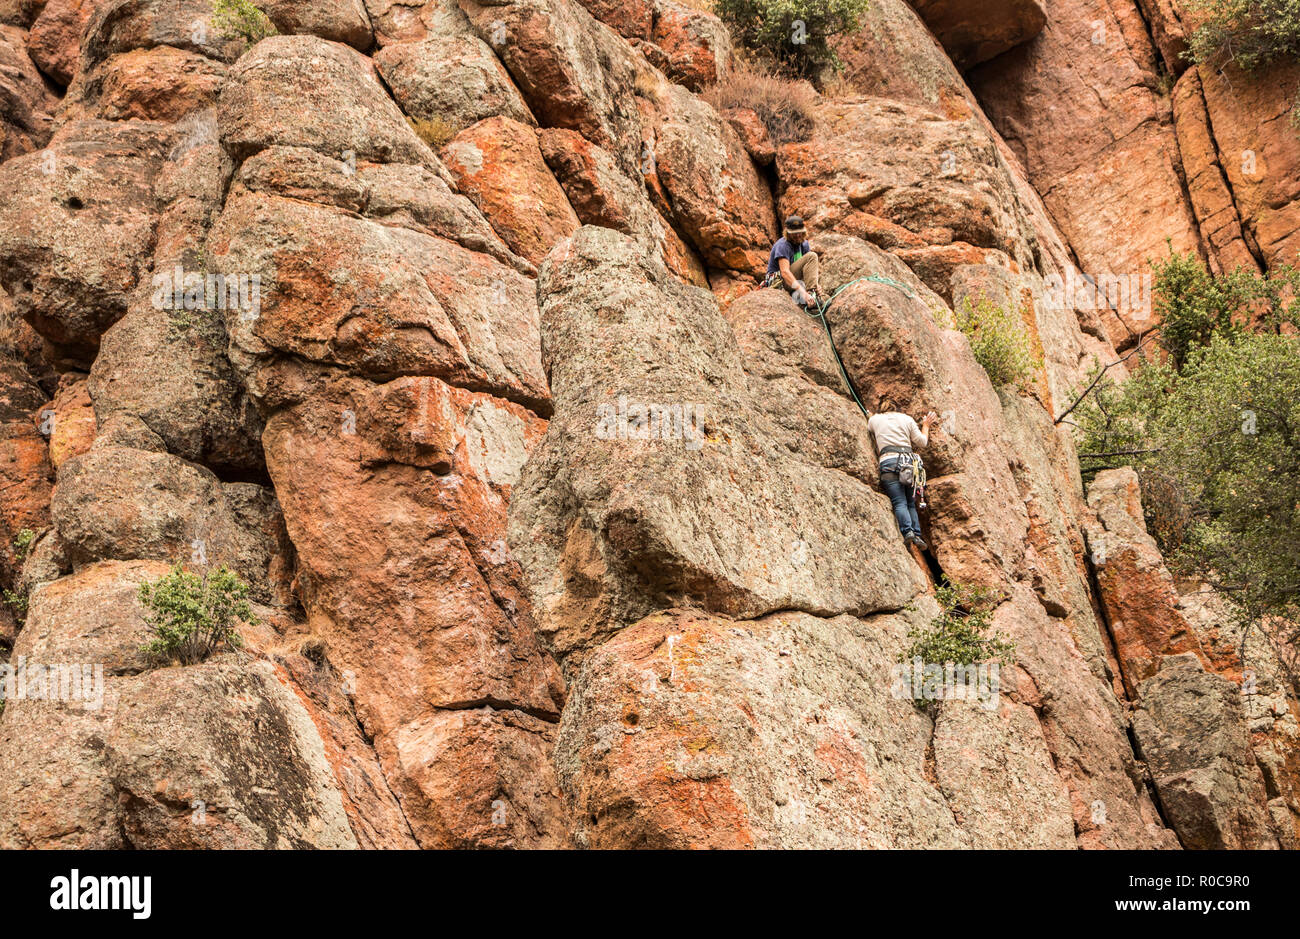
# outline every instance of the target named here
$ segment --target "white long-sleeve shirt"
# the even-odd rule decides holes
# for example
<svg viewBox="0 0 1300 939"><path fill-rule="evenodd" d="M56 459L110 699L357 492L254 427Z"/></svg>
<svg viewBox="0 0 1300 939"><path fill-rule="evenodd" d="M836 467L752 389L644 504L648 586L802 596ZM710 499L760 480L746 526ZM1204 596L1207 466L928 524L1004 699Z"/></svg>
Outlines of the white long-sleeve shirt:
<svg viewBox="0 0 1300 939"><path fill-rule="evenodd" d="M868 428L874 437L877 453L881 460L896 458L897 454L886 454L882 451L887 447L907 447L914 450L925 448L929 440L912 417L900 412L886 412L873 414L868 423Z"/></svg>

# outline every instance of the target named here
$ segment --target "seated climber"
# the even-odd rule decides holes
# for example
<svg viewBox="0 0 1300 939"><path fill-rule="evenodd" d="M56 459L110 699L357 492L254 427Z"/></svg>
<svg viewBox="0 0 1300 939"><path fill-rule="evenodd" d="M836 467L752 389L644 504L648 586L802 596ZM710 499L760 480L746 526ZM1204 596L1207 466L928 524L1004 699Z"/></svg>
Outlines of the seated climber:
<svg viewBox="0 0 1300 939"><path fill-rule="evenodd" d="M794 215L786 219L783 236L772 247L763 286L768 287L782 286L790 292L801 306L817 306L819 302L820 288L817 256L806 237L806 229L801 217Z"/></svg>
<svg viewBox="0 0 1300 939"><path fill-rule="evenodd" d="M897 410L894 401L887 396L881 396L876 412L868 419L868 429L872 436L880 462L880 479L882 489L890 499L898 526L906 542L925 550L928 546L922 537L915 496L914 472L911 462L915 448L926 448L930 426L938 417L933 411L927 413L919 427L913 418Z"/></svg>

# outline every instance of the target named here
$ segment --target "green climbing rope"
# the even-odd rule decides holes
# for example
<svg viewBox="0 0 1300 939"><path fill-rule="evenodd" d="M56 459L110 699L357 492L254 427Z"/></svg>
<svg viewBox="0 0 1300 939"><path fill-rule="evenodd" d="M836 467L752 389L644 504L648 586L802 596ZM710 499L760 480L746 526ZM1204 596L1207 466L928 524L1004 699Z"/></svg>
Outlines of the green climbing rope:
<svg viewBox="0 0 1300 939"><path fill-rule="evenodd" d="M854 284L865 281L880 283L893 287L901 291L910 298L915 298L914 294L905 284L882 275L873 274L857 278L839 287L824 304L819 305L815 311L805 308L809 316L819 320L827 336L831 350L845 384L855 402L864 415L869 419L871 414L861 401L838 353L826 313L839 295Z"/></svg>

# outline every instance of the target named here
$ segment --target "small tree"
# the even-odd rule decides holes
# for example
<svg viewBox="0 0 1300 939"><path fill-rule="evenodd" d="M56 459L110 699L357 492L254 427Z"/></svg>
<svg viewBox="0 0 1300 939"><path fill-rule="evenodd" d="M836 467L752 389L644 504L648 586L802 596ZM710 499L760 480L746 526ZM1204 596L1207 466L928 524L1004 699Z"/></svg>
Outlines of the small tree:
<svg viewBox="0 0 1300 939"><path fill-rule="evenodd" d="M1264 277L1248 267L1240 267L1225 275L1213 276L1194 254L1173 253L1166 260L1152 264L1155 275L1155 307L1161 321L1161 344L1172 357L1176 367L1181 367L1190 349L1206 345L1214 334L1239 331L1253 324L1274 330L1283 322L1294 320L1300 293L1300 270L1282 265Z"/></svg>
<svg viewBox="0 0 1300 939"><path fill-rule="evenodd" d="M973 355L996 387L1025 387L1042 363L1032 348L1029 335L1023 322L1012 308L998 305L984 296L974 303L967 295L953 312L953 325L968 338Z"/></svg>
<svg viewBox="0 0 1300 939"><path fill-rule="evenodd" d="M179 563L158 581L139 585L138 597L147 610L145 617L156 637L141 648L151 664L193 664L206 660L220 645L235 650L243 645L235 627L236 621L255 622L248 600L248 586L240 577L223 565L200 576L184 571Z"/></svg>
<svg viewBox="0 0 1300 939"><path fill-rule="evenodd" d="M840 63L829 43L835 36L855 30L869 5L868 0L714 0L714 11L729 28L735 41L744 48L770 60L775 65L800 77L815 77L826 66L839 67Z"/></svg>
<svg viewBox="0 0 1300 939"><path fill-rule="evenodd" d="M248 0L212 0L212 25L219 35L228 39L242 39L250 45L277 33L277 29L265 13Z"/></svg>
<svg viewBox="0 0 1300 939"><path fill-rule="evenodd" d="M1188 55L1193 61L1217 67L1229 61L1246 71L1270 64L1277 57L1300 55L1300 0L1184 0L1189 22L1199 23L1190 38Z"/></svg>
<svg viewBox="0 0 1300 939"><path fill-rule="evenodd" d="M939 587L936 591L936 598L941 608L940 614L926 627L912 627L907 634L911 644L899 657L900 663L920 658L925 665L972 665L991 660L1010 665L1014 659L1015 644L1000 634L988 635L996 602L995 594L985 588L953 583Z"/></svg>

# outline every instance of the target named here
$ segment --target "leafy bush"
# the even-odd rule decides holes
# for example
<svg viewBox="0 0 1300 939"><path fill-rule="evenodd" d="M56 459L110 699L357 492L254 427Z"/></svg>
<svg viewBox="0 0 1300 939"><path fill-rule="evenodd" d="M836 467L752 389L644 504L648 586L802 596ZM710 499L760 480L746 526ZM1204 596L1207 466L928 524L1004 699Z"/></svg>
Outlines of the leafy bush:
<svg viewBox="0 0 1300 939"><path fill-rule="evenodd" d="M826 66L839 67L840 62L829 45L832 37L855 30L869 5L868 0L715 0L714 11L730 29L734 40L742 47L771 62L779 68L801 77L815 77Z"/></svg>
<svg viewBox="0 0 1300 939"><path fill-rule="evenodd" d="M33 529L27 528L23 528L18 533L14 540L13 545L15 556L19 564L25 560L31 549L36 537L36 533Z"/></svg>
<svg viewBox="0 0 1300 939"><path fill-rule="evenodd" d="M29 598L26 593L5 588L2 593L3 602L12 609L15 619L20 626L24 624L27 616L29 602Z"/></svg>
<svg viewBox="0 0 1300 939"><path fill-rule="evenodd" d="M218 34L227 39L242 39L251 45L277 33L276 27L265 13L248 0L212 0L212 25Z"/></svg>
<svg viewBox="0 0 1300 939"><path fill-rule="evenodd" d="M1286 297L1295 272L1269 278L1246 272L1216 278L1183 259L1162 266L1156 287L1175 319L1164 341L1173 347L1166 362L1149 361L1122 385L1105 378L1079 409L1081 463L1085 473L1116 464L1134 465L1140 476L1148 525L1175 573L1201 578L1232 601L1244 628L1261 628L1297 681L1295 662L1300 629L1300 513L1300 335L1295 334L1296 303ZM1247 314L1255 320L1253 332L1244 328Z"/></svg>
<svg viewBox="0 0 1300 939"><path fill-rule="evenodd" d="M1194 254L1173 254L1165 261L1153 264L1156 277L1154 286L1156 311L1161 317L1161 343L1173 359L1176 367L1180 367L1190 349L1205 345L1215 333L1240 330L1254 322L1269 328L1295 317L1300 291L1300 271L1284 266L1264 277L1245 266L1222 276L1211 275Z"/></svg>
<svg viewBox="0 0 1300 939"><path fill-rule="evenodd" d="M914 627L907 633L911 644L899 657L899 662L908 662L919 657L924 664L945 665L973 665L993 659L1003 664L1012 664L1016 645L1000 634L988 635L995 603L995 595L988 589L958 584L948 584L938 588L935 595L942 609L926 628Z"/></svg>
<svg viewBox="0 0 1300 939"><path fill-rule="evenodd" d="M813 111L817 94L807 82L780 77L756 66L737 65L727 76L703 93L702 97L720 113L729 108L748 108L753 110L764 124L773 143L777 146L791 142L801 142L810 138L814 127Z"/></svg>
<svg viewBox="0 0 1300 939"><path fill-rule="evenodd" d="M1300 0L1186 0L1185 5L1189 21L1199 23L1189 40L1189 57L1195 62L1218 66L1230 61L1247 71L1267 65L1278 57L1300 55Z"/></svg>
<svg viewBox="0 0 1300 939"><path fill-rule="evenodd" d="M1042 366L1041 358L1034 351L1024 324L1013 308L1001 306L984 297L973 303L969 295L959 304L952 317L953 326L967 336L975 359L983 367L992 383L998 387L1008 386L1023 387L1027 385L1035 371Z"/></svg>
<svg viewBox="0 0 1300 939"><path fill-rule="evenodd" d="M145 617L156 637L141 649L152 664L163 665L172 663L193 664L206 660L220 645L230 649L239 649L243 643L235 629L236 621L255 622L248 600L248 585L224 565L201 576L184 571L178 563L157 582L140 584L138 596L147 611Z"/></svg>

